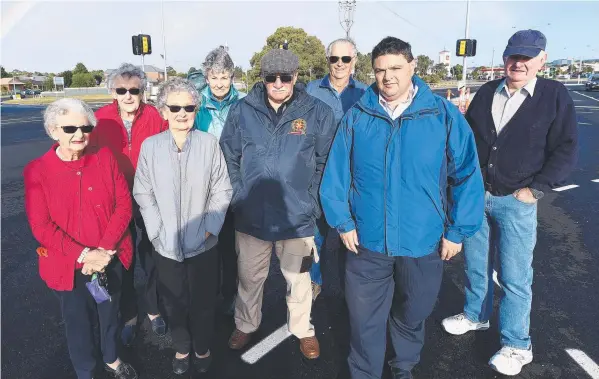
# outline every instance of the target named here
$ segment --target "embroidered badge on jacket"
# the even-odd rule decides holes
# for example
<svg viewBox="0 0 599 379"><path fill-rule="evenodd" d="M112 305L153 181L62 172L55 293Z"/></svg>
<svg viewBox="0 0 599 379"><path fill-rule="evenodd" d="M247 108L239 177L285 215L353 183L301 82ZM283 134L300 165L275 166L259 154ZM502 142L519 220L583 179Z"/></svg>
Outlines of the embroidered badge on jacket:
<svg viewBox="0 0 599 379"><path fill-rule="evenodd" d="M292 122L291 129L289 133L289 134L294 135L305 135L306 133L306 127L307 125L305 120L303 119L297 119Z"/></svg>

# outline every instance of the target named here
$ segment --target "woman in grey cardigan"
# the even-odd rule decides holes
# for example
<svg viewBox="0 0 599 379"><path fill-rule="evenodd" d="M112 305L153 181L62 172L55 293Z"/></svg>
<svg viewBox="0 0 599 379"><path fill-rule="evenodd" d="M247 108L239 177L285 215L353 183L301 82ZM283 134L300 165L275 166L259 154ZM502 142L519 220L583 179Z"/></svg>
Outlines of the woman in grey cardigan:
<svg viewBox="0 0 599 379"><path fill-rule="evenodd" d="M177 374L186 373L189 367L189 352L194 351L194 365L199 372L207 371L212 358L209 348L214 328L214 317L218 275L218 256L216 248L219 233L231 198L232 192L225 161L217 140L213 135L193 129L194 121L200 100L195 87L186 79L174 78L163 84L158 94L158 108L169 124L169 130L149 138L143 142L136 172L133 195L139 206L151 241L157 253L158 286L164 301L176 353L173 362L173 371Z"/></svg>

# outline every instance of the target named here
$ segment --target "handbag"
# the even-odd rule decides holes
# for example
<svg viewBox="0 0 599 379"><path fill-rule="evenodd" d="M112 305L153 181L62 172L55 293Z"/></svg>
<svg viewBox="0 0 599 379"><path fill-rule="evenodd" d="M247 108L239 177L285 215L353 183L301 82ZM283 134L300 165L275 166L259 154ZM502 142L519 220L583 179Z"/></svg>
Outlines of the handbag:
<svg viewBox="0 0 599 379"><path fill-rule="evenodd" d="M90 282L86 283L86 286L97 304L100 304L106 301L111 301L111 297L108 291L107 284L107 278L105 273L94 273Z"/></svg>

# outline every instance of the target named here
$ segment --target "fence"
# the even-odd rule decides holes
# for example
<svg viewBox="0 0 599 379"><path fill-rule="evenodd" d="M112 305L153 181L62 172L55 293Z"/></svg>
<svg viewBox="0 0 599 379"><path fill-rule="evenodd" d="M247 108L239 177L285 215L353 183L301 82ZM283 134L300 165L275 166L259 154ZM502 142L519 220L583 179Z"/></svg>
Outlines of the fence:
<svg viewBox="0 0 599 379"><path fill-rule="evenodd" d="M50 91L42 92L41 95L43 97L68 97L86 95L109 95L110 91L105 87L91 87L87 88L65 88L64 91Z"/></svg>

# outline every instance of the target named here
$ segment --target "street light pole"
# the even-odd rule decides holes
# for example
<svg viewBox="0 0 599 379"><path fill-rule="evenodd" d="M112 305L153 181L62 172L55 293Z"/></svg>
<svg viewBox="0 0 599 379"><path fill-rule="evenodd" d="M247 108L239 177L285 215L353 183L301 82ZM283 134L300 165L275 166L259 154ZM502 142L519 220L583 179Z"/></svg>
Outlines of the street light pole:
<svg viewBox="0 0 599 379"><path fill-rule="evenodd" d="M465 39L468 39L469 35L469 18L470 4L470 0L467 0L466 24L465 29ZM462 80L464 84L465 87L466 85L467 71L467 58L465 55L463 58L463 67Z"/></svg>
<svg viewBox="0 0 599 379"><path fill-rule="evenodd" d="M493 48L492 58L491 65L491 81L494 80L494 55L495 49Z"/></svg>
<svg viewBox="0 0 599 379"><path fill-rule="evenodd" d="M168 79L167 74L167 67L166 48L164 22L164 2L165 1L161 0L161 16L162 30L163 48L164 68L164 75L165 81Z"/></svg>

